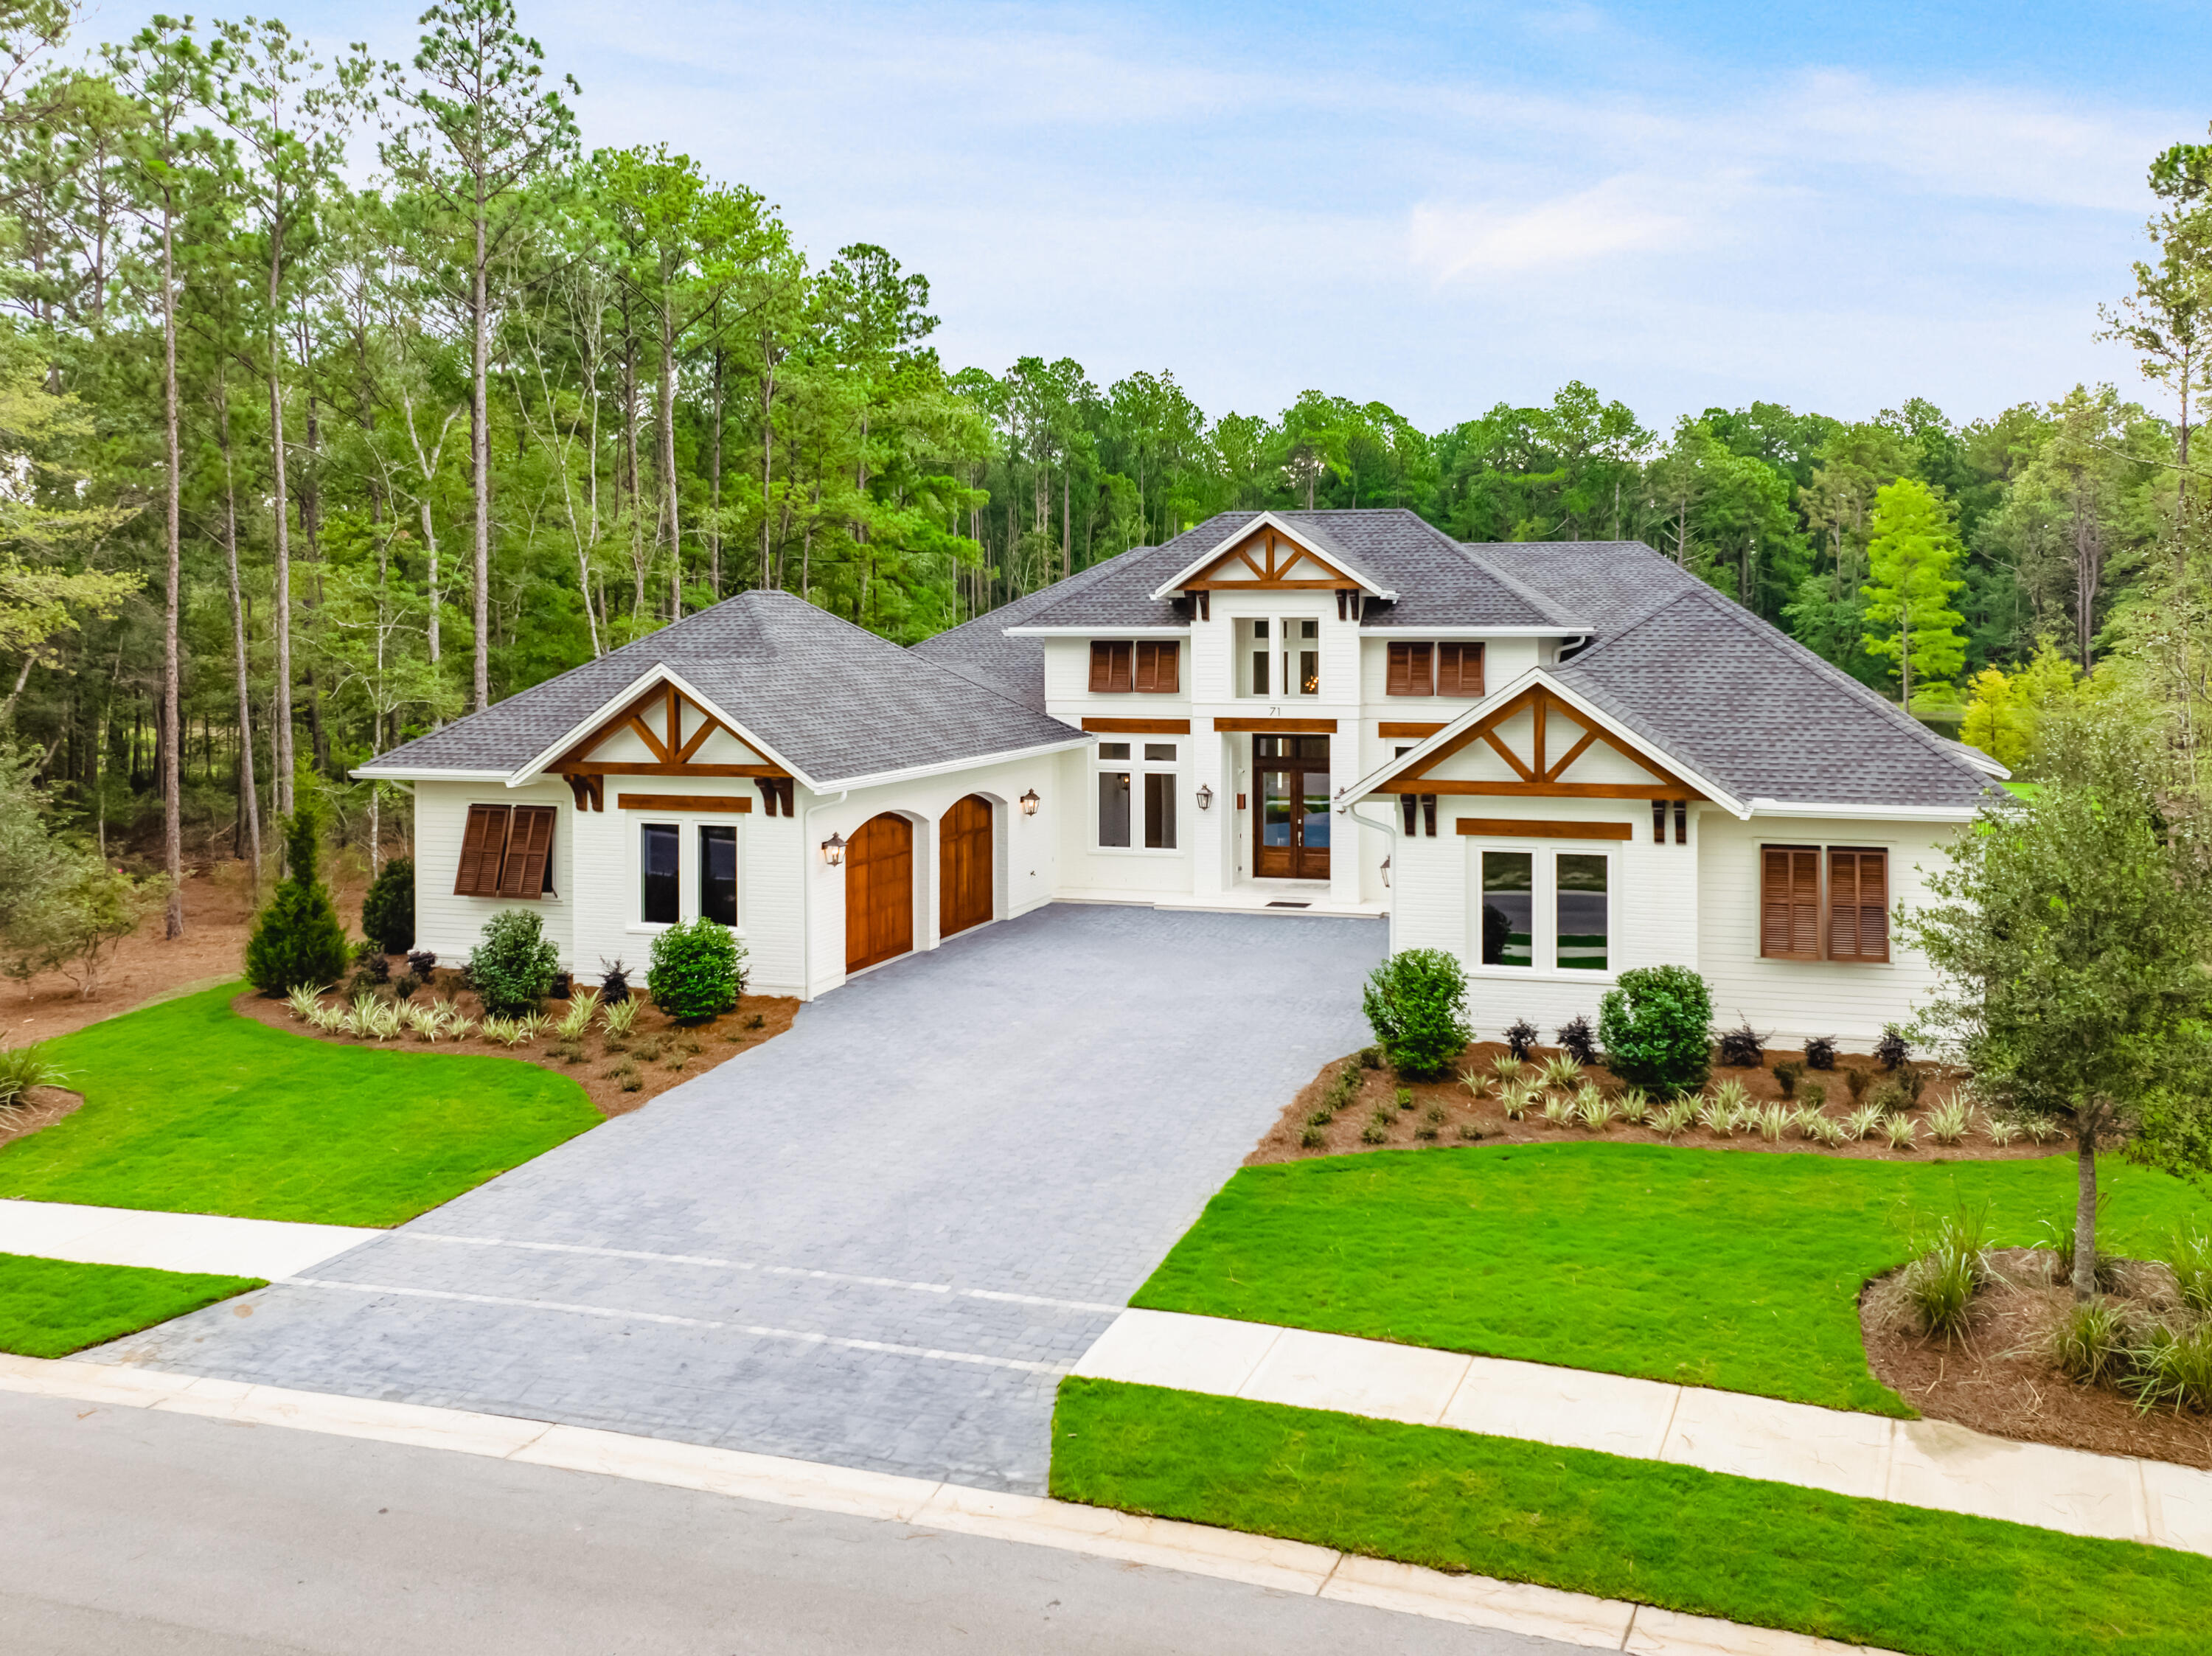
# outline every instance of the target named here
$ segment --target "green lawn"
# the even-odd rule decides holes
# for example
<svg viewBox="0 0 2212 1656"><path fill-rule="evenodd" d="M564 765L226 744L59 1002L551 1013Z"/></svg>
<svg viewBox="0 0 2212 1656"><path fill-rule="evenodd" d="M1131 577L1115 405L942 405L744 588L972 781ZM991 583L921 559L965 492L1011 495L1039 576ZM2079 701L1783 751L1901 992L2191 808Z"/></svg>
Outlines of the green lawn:
<svg viewBox="0 0 2212 1656"><path fill-rule="evenodd" d="M0 1352L52 1359L112 1339L266 1284L257 1279L70 1262L22 1255L0 1254Z"/></svg>
<svg viewBox="0 0 2212 1656"><path fill-rule="evenodd" d="M2033 1241L2039 1220L2070 1215L2075 1173L2072 1156L2001 1162L1877 1161L1595 1143L1376 1153L1243 1168L1236 1174L1131 1302L1139 1307L1232 1318L1749 1392L1833 1407L1909 1416L1912 1411L1869 1371L1855 1302L1863 1283L1910 1258L1915 1230L1964 1204L1987 1204L1992 1240ZM2160 1253L2177 1220L2207 1204L2185 1182L2107 1157L2106 1243L2123 1252Z"/></svg>
<svg viewBox="0 0 2212 1656"><path fill-rule="evenodd" d="M564 1141L601 1119L580 1088L568 1078L514 1059L330 1045L240 1018L228 1004L240 986L232 984L145 1008L51 1042L51 1055L88 1101L69 1118L0 1149L0 1197L374 1227L398 1224Z"/></svg>
<svg viewBox="0 0 2212 1656"><path fill-rule="evenodd" d="M2193 1656L2205 1648L2205 1605L2212 1601L2212 1558L1529 1442L1119 1383L1073 1379L1062 1382L1054 1418L1051 1493L1060 1498L1298 1539L1348 1551L1547 1586L1929 1656L2041 1656L2097 1650Z"/></svg>

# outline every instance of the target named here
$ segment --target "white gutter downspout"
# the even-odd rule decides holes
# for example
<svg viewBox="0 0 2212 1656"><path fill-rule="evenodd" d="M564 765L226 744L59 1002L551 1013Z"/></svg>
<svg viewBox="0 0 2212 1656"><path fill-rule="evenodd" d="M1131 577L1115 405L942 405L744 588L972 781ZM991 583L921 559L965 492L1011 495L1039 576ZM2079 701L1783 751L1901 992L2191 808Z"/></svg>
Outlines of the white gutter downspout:
<svg viewBox="0 0 2212 1656"><path fill-rule="evenodd" d="M1348 804L1340 808L1341 812L1363 827L1384 832L1389 840L1390 848L1385 856L1389 865L1394 874L1402 874L1395 867L1395 852L1400 837L1400 831L1394 822L1377 822L1359 814L1353 804ZM1389 916L1390 953L1396 953L1396 906L1394 895L1389 903ZM1386 877L1386 889L1395 892L1395 887L1390 879Z"/></svg>
<svg viewBox="0 0 2212 1656"><path fill-rule="evenodd" d="M811 961L811 876L806 840L811 838L812 816L819 810L842 804L850 793L848 789L841 792L835 799L820 801L811 806L802 817L801 871L801 906L802 945L801 972L802 1003L812 999Z"/></svg>

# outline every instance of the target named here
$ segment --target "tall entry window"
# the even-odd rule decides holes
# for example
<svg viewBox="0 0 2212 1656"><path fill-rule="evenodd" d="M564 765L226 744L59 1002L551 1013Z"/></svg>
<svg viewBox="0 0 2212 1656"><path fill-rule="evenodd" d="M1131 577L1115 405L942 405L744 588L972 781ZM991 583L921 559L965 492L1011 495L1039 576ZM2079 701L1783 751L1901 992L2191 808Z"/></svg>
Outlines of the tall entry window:
<svg viewBox="0 0 2212 1656"><path fill-rule="evenodd" d="M1534 884L1534 857L1530 852L1485 851L1481 856L1482 883L1482 959L1484 965L1527 968L1533 964Z"/></svg>
<svg viewBox="0 0 2212 1656"><path fill-rule="evenodd" d="M1329 737L1324 735L1256 736L1254 739L1254 766L1258 790L1254 871L1258 877L1322 879L1328 877L1331 829Z"/></svg>
<svg viewBox="0 0 2212 1656"><path fill-rule="evenodd" d="M703 825L699 828L699 912L701 917L732 928L737 925L737 854L735 827L728 825Z"/></svg>
<svg viewBox="0 0 2212 1656"><path fill-rule="evenodd" d="M677 826L670 823L647 823L640 826L641 919L644 923L675 925L680 922L680 834Z"/></svg>
<svg viewBox="0 0 2212 1656"><path fill-rule="evenodd" d="M1561 968L1604 971L1607 968L1608 923L1607 858L1602 854L1559 853L1557 861L1557 965Z"/></svg>

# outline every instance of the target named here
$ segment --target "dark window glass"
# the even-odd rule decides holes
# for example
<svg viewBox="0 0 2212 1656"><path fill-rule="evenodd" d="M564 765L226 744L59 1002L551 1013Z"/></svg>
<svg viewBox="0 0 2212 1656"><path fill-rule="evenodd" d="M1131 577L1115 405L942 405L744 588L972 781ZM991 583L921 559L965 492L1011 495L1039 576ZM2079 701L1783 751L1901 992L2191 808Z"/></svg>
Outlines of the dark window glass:
<svg viewBox="0 0 2212 1656"><path fill-rule="evenodd" d="M727 825L702 825L700 828L700 913L702 917L733 928L737 924L737 868L735 827Z"/></svg>
<svg viewBox="0 0 2212 1656"><path fill-rule="evenodd" d="M1173 761L1176 756L1176 746L1173 743L1148 743L1144 744L1144 756L1147 761Z"/></svg>
<svg viewBox="0 0 2212 1656"><path fill-rule="evenodd" d="M1558 928L1557 965L1562 968L1606 970L1607 961L1607 858L1603 855L1562 853L1558 858Z"/></svg>
<svg viewBox="0 0 2212 1656"><path fill-rule="evenodd" d="M1482 855L1482 961L1486 965L1526 967L1532 964L1533 889L1533 852L1485 852Z"/></svg>
<svg viewBox="0 0 2212 1656"><path fill-rule="evenodd" d="M1146 848L1170 849L1176 847L1176 775L1172 773L1151 773L1145 774L1145 842Z"/></svg>
<svg viewBox="0 0 2212 1656"><path fill-rule="evenodd" d="M680 921L679 877L680 842L678 828L673 824L644 824L641 828L641 919L647 924L675 924Z"/></svg>
<svg viewBox="0 0 2212 1656"><path fill-rule="evenodd" d="M1310 650L1299 652L1299 691L1301 695L1317 695L1319 689L1318 652Z"/></svg>
<svg viewBox="0 0 2212 1656"><path fill-rule="evenodd" d="M1099 846L1127 847L1130 844L1131 811L1130 773L1127 772L1102 772L1099 775Z"/></svg>
<svg viewBox="0 0 2212 1656"><path fill-rule="evenodd" d="M1105 742L1098 744L1097 751L1099 758L1106 760L1126 760L1130 757L1131 745L1128 742Z"/></svg>

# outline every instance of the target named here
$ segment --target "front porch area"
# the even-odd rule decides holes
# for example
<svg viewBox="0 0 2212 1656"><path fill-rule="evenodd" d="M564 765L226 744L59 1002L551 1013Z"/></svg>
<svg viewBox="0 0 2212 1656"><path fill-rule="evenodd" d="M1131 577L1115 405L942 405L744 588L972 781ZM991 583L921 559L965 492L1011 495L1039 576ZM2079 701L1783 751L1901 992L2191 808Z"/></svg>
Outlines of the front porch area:
<svg viewBox="0 0 2212 1656"><path fill-rule="evenodd" d="M1218 893L1200 895L1100 888L1066 890L1056 895L1055 901L1142 906L1165 911L1313 915L1331 917L1383 918L1389 913L1387 901L1348 901L1333 895L1328 880L1267 879L1242 881Z"/></svg>

